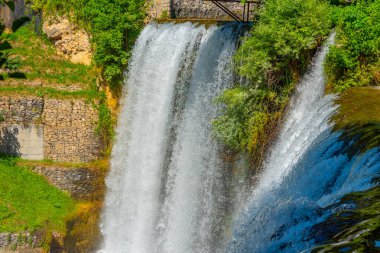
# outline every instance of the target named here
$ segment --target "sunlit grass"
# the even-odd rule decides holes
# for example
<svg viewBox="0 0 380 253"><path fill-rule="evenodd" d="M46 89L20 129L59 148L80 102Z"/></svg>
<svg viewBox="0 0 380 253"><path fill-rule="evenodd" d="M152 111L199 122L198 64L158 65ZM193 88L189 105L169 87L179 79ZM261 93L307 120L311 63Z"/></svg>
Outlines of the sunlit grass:
<svg viewBox="0 0 380 253"><path fill-rule="evenodd" d="M26 81L31 81L40 82L43 84L66 85L70 85L74 84L78 85L83 89L92 89L96 84L96 69L91 66L86 66L82 64L75 64L66 59L62 56L57 55L56 49L54 47L46 38L35 34L31 25L22 27L14 33L5 35L13 48L9 50L14 58L18 56L21 58L21 68L19 71L26 75L26 79L18 79L8 78L5 82L10 81L22 84Z"/></svg>
<svg viewBox="0 0 380 253"><path fill-rule="evenodd" d="M0 232L15 232L28 231L32 232L38 229L46 229L65 232L66 218L75 211L75 203L68 195L60 191L56 188L52 186L41 176L35 174L25 167L17 166L14 161L1 158L0 163Z"/></svg>

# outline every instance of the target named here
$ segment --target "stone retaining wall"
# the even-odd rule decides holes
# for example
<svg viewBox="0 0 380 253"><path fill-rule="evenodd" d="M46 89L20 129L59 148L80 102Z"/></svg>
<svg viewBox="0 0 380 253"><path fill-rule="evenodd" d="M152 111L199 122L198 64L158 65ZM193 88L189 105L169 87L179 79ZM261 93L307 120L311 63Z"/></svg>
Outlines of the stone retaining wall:
<svg viewBox="0 0 380 253"><path fill-rule="evenodd" d="M100 139L95 132L95 128L98 118L97 112L91 104L82 99L60 99L18 96L2 96L0 99L0 152L22 156L23 158L35 160L48 159L61 162L87 162L95 160L99 158L101 147Z"/></svg>
<svg viewBox="0 0 380 253"><path fill-rule="evenodd" d="M95 160L99 157L101 147L99 139L95 132L95 128L98 118L97 112L90 103L88 103L84 100L71 100L45 99L43 118L44 130L44 152L45 158L54 160L55 161L78 162L87 162Z"/></svg>
<svg viewBox="0 0 380 253"><path fill-rule="evenodd" d="M148 11L148 13L149 17L154 19L161 18L169 18L171 14L171 11L170 0L153 0L155 1L151 1L151 5Z"/></svg>
<svg viewBox="0 0 380 253"><path fill-rule="evenodd" d="M43 237L37 233L33 234L31 234L28 232L23 232L21 233L0 233L0 253L7 252L31 252L42 252L42 250L40 249L32 249L39 246L40 246L43 241ZM17 249L17 251L13 250Z"/></svg>
<svg viewBox="0 0 380 253"><path fill-rule="evenodd" d="M101 184L99 185L98 181L102 181L103 178L101 177L100 172L93 169L85 168L69 168L53 166L37 166L32 169L35 173L42 175L46 178L48 182L56 187L61 190L67 192L74 198L78 200L93 200L102 197L98 191L102 190Z"/></svg>
<svg viewBox="0 0 380 253"><path fill-rule="evenodd" d="M171 18L188 19L206 19L227 20L231 20L231 17L214 4L212 2L200 0L153 0L151 6L149 13L151 18L166 18L166 16ZM243 5L239 3L221 3L234 13L240 17L242 17L243 9ZM252 4L250 10L251 16L255 11L256 6Z"/></svg>

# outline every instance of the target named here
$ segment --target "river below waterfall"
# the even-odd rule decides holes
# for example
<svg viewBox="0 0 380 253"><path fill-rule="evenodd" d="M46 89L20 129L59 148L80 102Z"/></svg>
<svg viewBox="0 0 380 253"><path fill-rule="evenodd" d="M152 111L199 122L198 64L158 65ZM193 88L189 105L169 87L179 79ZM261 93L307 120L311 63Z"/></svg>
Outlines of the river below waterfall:
<svg viewBox="0 0 380 253"><path fill-rule="evenodd" d="M331 118L338 109L334 95L324 95L325 83L323 63L330 45L334 40L333 34L317 53L308 71L298 85L283 123L278 137L268 153L262 170L255 184L247 188L245 182L237 180L231 169L231 164L223 159L224 148L212 135L211 122L222 110L214 99L225 90L234 85L235 79L232 67L232 58L244 29L240 24L207 27L190 23L173 24L150 24L142 32L136 43L127 73L121 112L119 116L116 139L112 152L111 169L106 181L107 193L102 217L101 228L104 239L98 252L111 253L125 253L260 252L311 252L321 245L331 243L330 239L346 227L328 230L326 223L335 215L348 208L355 209L355 203L346 201L345 197L356 192L368 191L377 187L380 169L380 151L378 142L368 148L359 148L361 142L376 139L378 127L371 125L371 135L356 128L335 129Z"/></svg>

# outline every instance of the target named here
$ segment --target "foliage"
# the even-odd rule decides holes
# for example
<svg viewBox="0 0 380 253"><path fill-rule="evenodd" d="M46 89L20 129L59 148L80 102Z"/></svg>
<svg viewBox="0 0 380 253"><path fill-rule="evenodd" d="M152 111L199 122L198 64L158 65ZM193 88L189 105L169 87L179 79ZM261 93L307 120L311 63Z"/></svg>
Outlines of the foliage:
<svg viewBox="0 0 380 253"><path fill-rule="evenodd" d="M91 33L95 50L94 59L96 64L101 67L104 78L114 87L120 85L123 76L123 72L128 60L129 52L143 25L145 14L144 8L145 4L145 0L117 0L113 1L105 0L71 0L67 1L55 0L36 0L34 3L34 8L43 10L47 13L56 13L68 16L81 25Z"/></svg>
<svg viewBox="0 0 380 253"><path fill-rule="evenodd" d="M18 70L20 68L21 64L21 59L18 55L17 57L9 58L8 59L5 64L5 68L13 72L14 71Z"/></svg>
<svg viewBox="0 0 380 253"><path fill-rule="evenodd" d="M251 143L259 143L264 133L264 127L268 125L272 120L278 119L279 115L278 111L282 110L285 103L284 99L287 95L278 93L265 87L259 88L238 87L230 90L225 91L223 95L218 98L217 101L226 105L224 114L213 122L216 137L217 137L233 149L237 151L246 149L247 148L252 151L256 148Z"/></svg>
<svg viewBox="0 0 380 253"><path fill-rule="evenodd" d="M27 169L15 165L15 158L9 157L2 157L0 160L0 222L0 232L9 232L34 231L37 229L45 228L63 232L65 228L65 218L73 211L75 206L72 200L65 194L47 183L42 177L31 172Z"/></svg>
<svg viewBox="0 0 380 253"><path fill-rule="evenodd" d="M361 86L378 85L380 81L380 0L368 1L356 1L356 4L345 7L336 7L334 14L334 20L337 26L336 30L337 32L336 44L331 48L327 58L326 69L329 76L329 82L334 92L340 92L350 87Z"/></svg>
<svg viewBox="0 0 380 253"><path fill-rule="evenodd" d="M108 107L107 104L106 97L105 93L102 93L100 100L98 105L95 105L98 111L98 118L99 116L98 123L96 129L96 133L100 135L104 143L108 144L108 141L110 141L114 135L112 117L111 112Z"/></svg>
<svg viewBox="0 0 380 253"><path fill-rule="evenodd" d="M293 62L301 59L305 51L318 47L318 42L328 34L330 26L329 9L329 5L323 1L315 0L268 0L259 12L259 22L254 26L250 37L246 39L236 55L236 60L238 64L238 73L246 77L260 85L274 85L286 77L286 70Z"/></svg>
<svg viewBox="0 0 380 253"><path fill-rule="evenodd" d="M330 31L330 7L326 2L318 0L267 0L258 14L258 22L253 26L250 37L245 39L235 56L235 60L237 73L247 79L248 84L239 84L234 88L225 92L217 101L225 105L224 114L213 122L216 137L235 150L247 150L255 153L257 148L265 148L275 131L275 127L287 103L293 87L301 72L305 71L310 60L312 53Z"/></svg>

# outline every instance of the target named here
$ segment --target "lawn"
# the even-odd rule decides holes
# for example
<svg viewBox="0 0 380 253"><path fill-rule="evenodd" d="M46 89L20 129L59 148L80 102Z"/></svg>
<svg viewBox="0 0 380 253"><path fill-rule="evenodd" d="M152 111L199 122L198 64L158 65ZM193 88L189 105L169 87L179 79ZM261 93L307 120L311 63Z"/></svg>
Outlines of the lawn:
<svg viewBox="0 0 380 253"><path fill-rule="evenodd" d="M43 177L35 174L24 167L17 166L12 160L8 160L3 158L0 162L0 232L15 232L28 231L32 232L38 229L46 229L63 232L65 231L65 222L68 216L75 211L75 203L68 195L60 191L56 188L48 184Z"/></svg>

